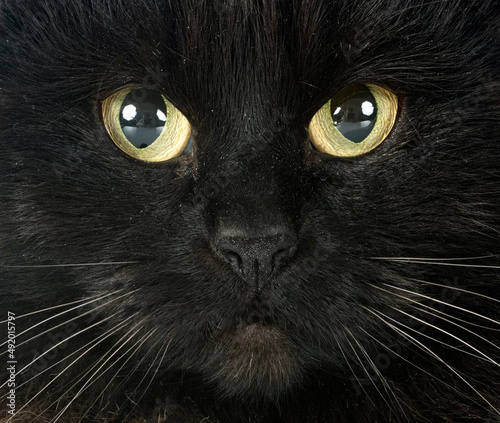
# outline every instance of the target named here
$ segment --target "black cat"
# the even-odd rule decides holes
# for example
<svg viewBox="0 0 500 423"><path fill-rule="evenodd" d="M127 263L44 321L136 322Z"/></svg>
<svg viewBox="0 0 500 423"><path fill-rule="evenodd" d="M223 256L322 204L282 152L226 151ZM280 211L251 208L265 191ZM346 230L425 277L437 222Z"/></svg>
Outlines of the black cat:
<svg viewBox="0 0 500 423"><path fill-rule="evenodd" d="M0 4L0 300L3 351L1 421L20 422L500 422L500 9L496 1L358 0L3 0Z"/></svg>

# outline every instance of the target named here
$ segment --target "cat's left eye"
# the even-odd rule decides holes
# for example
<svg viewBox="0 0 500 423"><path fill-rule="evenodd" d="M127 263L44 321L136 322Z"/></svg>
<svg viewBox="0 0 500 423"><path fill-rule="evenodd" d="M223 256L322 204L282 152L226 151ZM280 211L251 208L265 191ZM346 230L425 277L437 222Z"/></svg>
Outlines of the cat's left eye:
<svg viewBox="0 0 500 423"><path fill-rule="evenodd" d="M374 149L384 141L392 130L397 116L398 102L396 95L381 87L371 84L350 86L341 90L330 99L315 115L309 124L309 131L312 143L317 150L338 157L352 157L364 154Z"/></svg>
<svg viewBox="0 0 500 423"><path fill-rule="evenodd" d="M186 117L161 94L156 91L140 88L126 88L106 98L102 104L102 115L105 126L113 142L123 151L130 156L143 161L156 162L164 161L181 155L190 146L191 127Z"/></svg>

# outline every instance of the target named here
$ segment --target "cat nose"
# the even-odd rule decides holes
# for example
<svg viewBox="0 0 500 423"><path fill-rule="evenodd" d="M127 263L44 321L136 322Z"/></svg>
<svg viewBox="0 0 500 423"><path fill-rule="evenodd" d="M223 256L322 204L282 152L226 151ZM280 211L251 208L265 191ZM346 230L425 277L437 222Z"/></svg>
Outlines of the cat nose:
<svg viewBox="0 0 500 423"><path fill-rule="evenodd" d="M295 253L297 244L297 240L293 231L282 228L278 230L268 230L265 235L247 236L243 233L239 233L233 230L223 230L219 232L214 244L214 249L218 256L225 261L248 282L256 283L258 285L268 279L280 269Z"/></svg>

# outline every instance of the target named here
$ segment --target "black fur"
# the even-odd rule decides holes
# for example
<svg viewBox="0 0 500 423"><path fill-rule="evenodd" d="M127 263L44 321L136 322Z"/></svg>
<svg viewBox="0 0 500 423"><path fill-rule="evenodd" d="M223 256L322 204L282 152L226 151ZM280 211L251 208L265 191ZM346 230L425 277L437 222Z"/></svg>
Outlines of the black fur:
<svg viewBox="0 0 500 423"><path fill-rule="evenodd" d="M0 320L13 311L17 316L17 421L56 421L242 422L500 422L500 165L500 10L496 1L356 0L142 0L3 0L0 4ZM158 89L187 116L194 130L193 151L159 165L136 161L118 150L109 138L100 116L100 101L127 84ZM342 87L359 83L378 84L397 94L401 106L396 124L387 140L371 153L350 159L335 158L311 149L307 128L314 113ZM271 280L258 286L238 276L215 248L221 233L240 230L249 238L275 231L289 235L294 250ZM92 297L99 299L86 306L53 307ZM0 419L10 417L2 400ZM43 321L73 307L74 311Z"/></svg>

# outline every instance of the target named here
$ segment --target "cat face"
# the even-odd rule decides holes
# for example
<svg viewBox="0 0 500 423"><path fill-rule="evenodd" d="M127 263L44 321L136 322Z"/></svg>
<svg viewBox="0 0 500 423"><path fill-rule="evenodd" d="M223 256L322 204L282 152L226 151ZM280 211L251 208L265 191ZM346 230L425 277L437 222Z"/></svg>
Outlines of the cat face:
<svg viewBox="0 0 500 423"><path fill-rule="evenodd" d="M215 421L266 421L279 415L282 421L409 421L476 415L487 422L500 417L498 311L500 203L497 142L500 118L498 67L499 13L493 2L367 2L327 1L259 2L149 1L134 3L53 0L43 3L5 1L0 10L0 132L4 158L0 172L2 309L19 314L18 352L24 364L18 373L18 417L32 409L52 421L87 415L124 421L131 415L176 418L186 423L208 415Z"/></svg>

